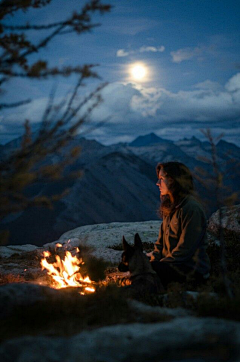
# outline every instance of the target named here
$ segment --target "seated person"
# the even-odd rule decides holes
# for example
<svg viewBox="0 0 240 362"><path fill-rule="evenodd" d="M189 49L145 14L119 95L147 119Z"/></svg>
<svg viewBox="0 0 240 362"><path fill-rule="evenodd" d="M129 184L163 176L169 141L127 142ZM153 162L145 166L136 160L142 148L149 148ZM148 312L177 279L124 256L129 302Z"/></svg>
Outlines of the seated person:
<svg viewBox="0 0 240 362"><path fill-rule="evenodd" d="M209 258L206 252L207 242L206 231L207 223L205 214L201 205L193 194L193 179L190 171L184 164L177 162L168 162L157 164L157 174L158 178L157 185L159 187L161 203L160 208L160 214L163 219L159 232L158 238L155 244L154 250L149 255L152 267L158 275L165 290L170 282L178 282L182 283L190 279L197 285L202 283L209 277L210 267L210 263Z"/></svg>

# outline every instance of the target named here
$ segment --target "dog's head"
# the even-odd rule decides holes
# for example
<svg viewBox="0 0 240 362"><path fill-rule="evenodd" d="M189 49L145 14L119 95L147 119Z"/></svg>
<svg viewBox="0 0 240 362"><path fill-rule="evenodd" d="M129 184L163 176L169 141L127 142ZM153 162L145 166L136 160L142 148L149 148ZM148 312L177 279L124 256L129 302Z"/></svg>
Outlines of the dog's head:
<svg viewBox="0 0 240 362"><path fill-rule="evenodd" d="M136 233L134 239L134 246L129 245L124 236L122 240L124 252L122 254L122 260L118 267L119 271L124 272L129 271L129 265L130 261L133 257L136 251L143 251L143 248L141 239L138 233Z"/></svg>

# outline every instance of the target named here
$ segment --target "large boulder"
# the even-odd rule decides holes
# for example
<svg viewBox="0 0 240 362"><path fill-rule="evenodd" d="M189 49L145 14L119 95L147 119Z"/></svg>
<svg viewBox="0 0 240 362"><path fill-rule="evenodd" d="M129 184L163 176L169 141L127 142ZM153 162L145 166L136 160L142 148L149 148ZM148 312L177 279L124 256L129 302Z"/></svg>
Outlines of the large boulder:
<svg viewBox="0 0 240 362"><path fill-rule="evenodd" d="M4 285L0 286L0 318L6 317L12 313L18 308L33 305L38 302L42 302L50 298L58 297L59 293L57 290L49 287L35 284L27 283L11 283Z"/></svg>
<svg viewBox="0 0 240 362"><path fill-rule="evenodd" d="M28 336L17 338L3 342L0 348L0 358L2 362L14 361L15 362L46 362L50 361L87 362L120 362L131 361L135 362L156 361L189 361L193 362L208 361L239 361L240 357L240 323L212 318L183 317L174 319L172 321L163 323L146 323L122 324L100 328L90 331L85 331L72 337Z"/></svg>
<svg viewBox="0 0 240 362"><path fill-rule="evenodd" d="M221 210L222 214L221 219L221 227L222 227L225 234L226 235L232 235L237 237L240 238L240 205L234 205L236 206L228 207L222 207ZM214 213L213 213L209 220L208 231L209 231L214 234L214 235L219 236L220 226L220 210L218 210Z"/></svg>

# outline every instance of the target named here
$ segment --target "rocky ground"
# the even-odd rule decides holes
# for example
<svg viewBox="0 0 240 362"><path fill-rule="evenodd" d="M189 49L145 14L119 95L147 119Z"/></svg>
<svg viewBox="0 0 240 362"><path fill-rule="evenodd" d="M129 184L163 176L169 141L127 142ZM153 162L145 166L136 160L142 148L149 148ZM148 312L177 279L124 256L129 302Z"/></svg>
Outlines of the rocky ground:
<svg viewBox="0 0 240 362"><path fill-rule="evenodd" d="M158 234L160 221L146 221L148 222L124 223L120 223L100 224L80 227L63 234L59 240L43 245L43 247L37 247L33 245L11 246L0 246L0 256L1 260L0 273L1 276L0 283L4 284L7 279L11 282L17 278L17 281L30 281L43 284L48 284L47 272L41 269L40 261L43 257L43 252L48 250L55 251L57 244L62 244L65 251L73 251L78 247L87 249L88 254L102 259L107 263L109 267L116 267L120 261L122 252L121 247L122 236L124 235L129 242L133 242L135 231L139 233L145 243L154 243Z"/></svg>
<svg viewBox="0 0 240 362"><path fill-rule="evenodd" d="M56 252L59 248L56 244L61 244L64 251L68 250L73 252L79 244L87 261L88 257L102 258L106 278L100 285L110 281L117 282L128 275L117 272L116 267L120 260L122 234L131 243L136 232L138 232L144 243L145 250L151 248L157 237L160 221L150 221L134 223L116 223L85 226L70 231L62 235L59 240L39 248L32 245L0 247L0 307L1 320L0 333L1 342L0 353L0 361L27 361L32 362L59 361L63 362L86 361L112 362L117 361L186 361L190 362L231 361L240 362L240 323L232 315L222 318L214 318L211 313L202 316L197 313L198 308L189 308L189 304L197 306L202 305L199 295L217 300L219 295L209 287L202 291L186 291L181 294L174 290L163 296L160 302L143 303L135 300L125 300L121 294L121 288L105 287L91 295L81 296L74 287L60 290L50 288L51 281L45 270L41 269L40 262L44 251ZM214 257L219 243L216 237L209 233L209 240ZM210 225L213 225L217 215L213 215ZM176 295L181 295L182 301L178 303ZM239 219L239 208L234 211ZM227 301L229 309L231 303Z"/></svg>

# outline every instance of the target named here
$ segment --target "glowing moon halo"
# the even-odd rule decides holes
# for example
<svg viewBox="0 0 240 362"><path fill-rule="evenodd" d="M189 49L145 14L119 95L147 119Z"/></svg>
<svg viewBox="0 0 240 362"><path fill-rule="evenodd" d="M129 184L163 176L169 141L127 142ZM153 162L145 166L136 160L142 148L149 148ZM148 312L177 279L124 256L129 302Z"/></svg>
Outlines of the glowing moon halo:
<svg viewBox="0 0 240 362"><path fill-rule="evenodd" d="M145 65L138 63L132 65L130 71L132 78L136 80L142 80L146 77L147 73L147 69Z"/></svg>

